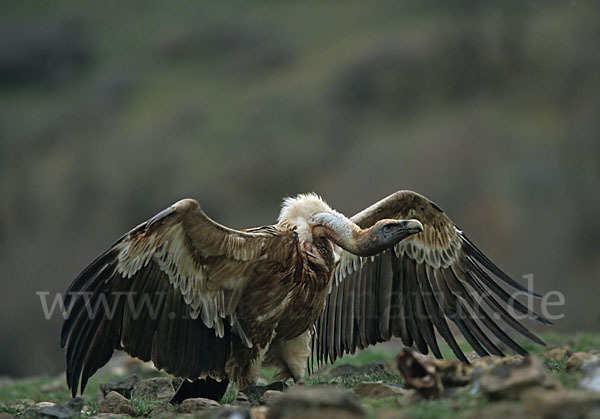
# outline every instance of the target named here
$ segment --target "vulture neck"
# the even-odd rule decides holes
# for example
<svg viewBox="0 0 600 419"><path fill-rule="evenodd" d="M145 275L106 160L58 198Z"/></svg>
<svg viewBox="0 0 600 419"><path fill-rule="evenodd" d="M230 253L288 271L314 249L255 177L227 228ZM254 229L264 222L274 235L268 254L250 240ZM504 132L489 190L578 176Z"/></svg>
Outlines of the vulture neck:
<svg viewBox="0 0 600 419"><path fill-rule="evenodd" d="M297 233L301 241L311 241L318 238L325 238L351 253L361 256L369 256L375 253L373 245L374 237L370 229L363 230L346 217L331 208L317 195L312 193L299 195L294 198L287 198L284 203L278 220L280 224L293 228Z"/></svg>
<svg viewBox="0 0 600 419"><path fill-rule="evenodd" d="M369 251L369 229L362 229L346 217L336 212L323 212L315 214L309 219L309 223L314 225L312 231L313 237L325 237L333 242L345 250L359 256L370 256L373 252Z"/></svg>

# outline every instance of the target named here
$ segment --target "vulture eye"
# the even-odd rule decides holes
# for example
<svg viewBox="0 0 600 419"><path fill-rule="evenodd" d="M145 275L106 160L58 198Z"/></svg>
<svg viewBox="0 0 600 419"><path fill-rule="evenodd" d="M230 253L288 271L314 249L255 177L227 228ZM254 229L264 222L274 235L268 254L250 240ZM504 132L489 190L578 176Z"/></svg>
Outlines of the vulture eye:
<svg viewBox="0 0 600 419"><path fill-rule="evenodd" d="M385 234L389 234L393 232L393 225L391 224L387 224L383 226L383 233Z"/></svg>

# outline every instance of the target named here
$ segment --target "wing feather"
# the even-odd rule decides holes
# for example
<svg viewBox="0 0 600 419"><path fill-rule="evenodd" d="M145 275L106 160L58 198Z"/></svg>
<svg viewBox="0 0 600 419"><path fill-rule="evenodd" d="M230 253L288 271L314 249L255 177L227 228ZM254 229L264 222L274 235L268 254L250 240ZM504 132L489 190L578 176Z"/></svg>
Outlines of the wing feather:
<svg viewBox="0 0 600 419"><path fill-rule="evenodd" d="M535 298L539 297L506 274L476 247L439 207L424 197L411 191L401 191L390 196L355 215L351 220L362 228L367 228L382 219L418 219L424 226L424 231L400 242L390 251L386 251L370 258L362 258L343 251L334 275L335 279L323 313L316 324L313 351L317 363L332 361L344 354L398 336L408 346L415 345L423 354L431 350L436 357L442 357L436 338L436 332L446 341L456 356L464 362L469 362L453 335L448 322L454 323L471 347L480 355L503 355L502 346L524 355L526 350L513 339L499 323L543 346L543 341L528 329L504 307L508 304L518 313L544 324L551 323L518 301L504 289L503 285ZM330 348L334 340L337 347ZM335 334L335 340L328 335Z"/></svg>
<svg viewBox="0 0 600 419"><path fill-rule="evenodd" d="M135 228L115 242L112 247L83 270L67 289L64 300L67 313L61 331L61 347L66 348L67 370L67 383L73 394L77 393L80 380L82 393L90 376L109 360L115 349L123 349L131 355L146 361L152 360L158 368L182 377L193 379L209 376L218 379L224 378L224 368L230 349L230 333L236 333L245 345L251 347L252 343L237 320L235 312L240 294L252 269L269 251L277 232L274 228L255 229L250 232L233 230L216 223L205 215L196 201L188 199L178 202Z"/></svg>

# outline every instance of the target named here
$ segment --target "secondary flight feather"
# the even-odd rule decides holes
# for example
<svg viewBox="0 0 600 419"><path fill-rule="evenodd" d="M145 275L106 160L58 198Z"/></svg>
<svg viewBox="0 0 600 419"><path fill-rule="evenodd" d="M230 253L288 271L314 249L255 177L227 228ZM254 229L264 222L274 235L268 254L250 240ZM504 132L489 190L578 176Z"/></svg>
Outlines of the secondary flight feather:
<svg viewBox="0 0 600 419"><path fill-rule="evenodd" d="M67 383L73 394L84 390L89 378L110 359L115 349L124 351L174 375L202 383L201 395L221 396L230 380L242 389L255 383L260 365L276 366L278 379L302 379L309 356L318 363L333 361L346 353L398 336L407 344L440 357L435 331L446 340L458 358L467 361L452 335L449 323L453 323L478 354L502 354L502 346L522 354L526 352L504 329L513 329L537 343L544 344L504 307L509 301L515 310L541 322L548 322L511 298L501 282L524 292L528 291L495 266L435 204L417 193L401 190L350 218L336 211L314 193L285 199L277 224L244 230L229 229L208 218L195 200L183 199L127 233L94 261L72 282L65 294L66 317L61 332L61 347L66 348Z"/></svg>

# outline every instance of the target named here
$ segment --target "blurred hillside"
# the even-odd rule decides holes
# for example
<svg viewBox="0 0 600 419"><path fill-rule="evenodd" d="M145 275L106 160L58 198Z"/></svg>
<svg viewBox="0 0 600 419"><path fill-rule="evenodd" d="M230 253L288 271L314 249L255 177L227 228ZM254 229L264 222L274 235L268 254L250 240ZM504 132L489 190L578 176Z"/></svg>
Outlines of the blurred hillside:
<svg viewBox="0 0 600 419"><path fill-rule="evenodd" d="M205 3L201 2L3 2L0 6L0 305L0 374L29 375L65 368L58 344L59 315L46 322L36 291L62 292L80 270L124 232L182 197L196 197L210 217L235 228L274 223L282 197L308 191L318 192L334 207L350 216L397 189L414 189L437 202L488 255L516 279L533 272L538 293L560 290L566 297L566 307L555 307L551 314L567 314L555 324L558 330L598 329L600 313L597 294L600 266L600 7L595 2L439 1Z"/></svg>

